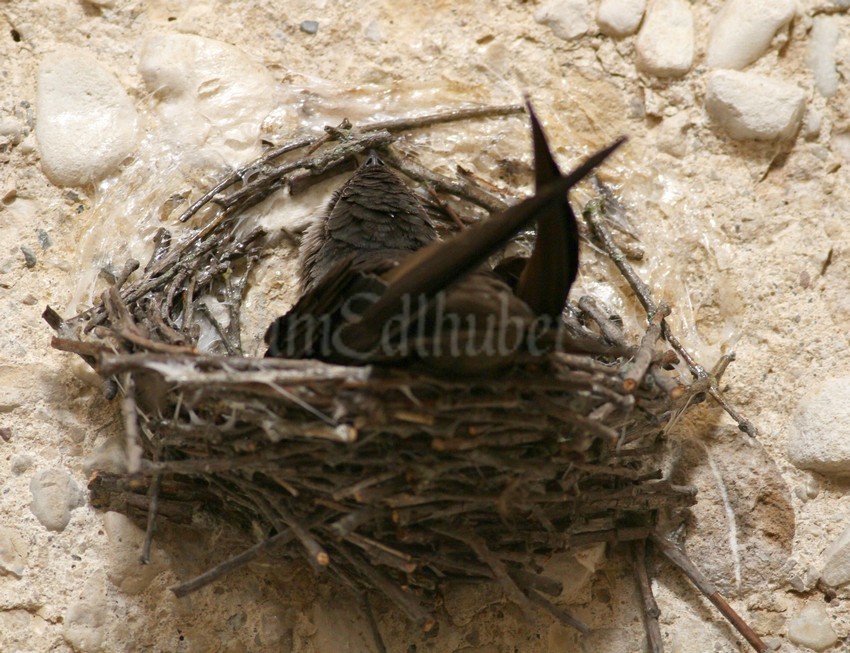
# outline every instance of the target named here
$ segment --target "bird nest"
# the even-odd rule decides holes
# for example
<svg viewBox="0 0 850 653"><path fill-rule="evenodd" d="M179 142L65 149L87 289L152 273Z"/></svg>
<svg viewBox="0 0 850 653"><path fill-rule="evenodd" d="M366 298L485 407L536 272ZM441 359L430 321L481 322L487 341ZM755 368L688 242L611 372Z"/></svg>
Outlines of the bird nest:
<svg viewBox="0 0 850 653"><path fill-rule="evenodd" d="M563 590L559 580L543 574L543 564L551 555L595 543L659 540L658 520L695 502L695 489L671 484L661 472L665 428L689 405L710 394L721 400L714 378L690 358L665 321L669 308L655 304L607 226L608 194L590 202L584 209L585 236L610 257L648 313L643 332L625 334L621 321L588 295L564 311L567 331L599 344L602 354L556 352L517 361L499 377L458 379L401 366L343 366L319 362L243 356L240 342L241 301L254 265L271 245L269 236L239 219L245 210L278 189L308 184L369 148L383 148L383 159L431 189L497 212L505 200L468 176L447 180L392 151L395 134L425 124L521 111L519 106L375 124L358 129L332 129L325 137L300 140L274 149L249 167L229 175L186 210L179 222L195 221L202 206L213 205L204 222L174 237L161 230L151 260L141 269L131 260L94 307L66 321L48 307L44 317L56 331L53 347L80 355L102 376L106 396L119 398L126 436L126 470L95 472L89 486L93 506L147 519L146 558L157 517L188 523L202 510L255 534L257 544L199 576L171 589L184 595L267 552L303 559L361 595L379 591L426 630L438 621L441 588L457 579L491 581L527 612L540 608L580 630L586 627L552 601ZM224 355L196 351L200 329L216 330ZM450 225L463 223L443 200L432 200L429 209ZM202 299L225 295L228 319L213 316ZM301 159L291 157L305 146L313 148ZM691 368L687 380L678 370Z"/></svg>

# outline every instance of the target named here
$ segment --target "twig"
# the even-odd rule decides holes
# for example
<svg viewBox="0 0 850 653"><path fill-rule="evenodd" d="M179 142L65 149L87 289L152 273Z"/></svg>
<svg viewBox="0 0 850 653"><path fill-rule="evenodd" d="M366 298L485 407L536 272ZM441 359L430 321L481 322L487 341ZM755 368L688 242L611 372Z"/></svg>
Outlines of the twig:
<svg viewBox="0 0 850 653"><path fill-rule="evenodd" d="M563 624L574 628L583 634L588 634L591 630L586 624L562 608L556 606L544 597L533 590L528 590L527 595L528 599L533 603L543 608Z"/></svg>
<svg viewBox="0 0 850 653"><path fill-rule="evenodd" d="M529 618L533 619L529 597L519 588L511 577L503 561L496 555L491 552L483 538L469 532L450 532L439 530L441 534L464 542L492 572L508 598L523 610ZM530 590L529 594L534 593Z"/></svg>
<svg viewBox="0 0 850 653"><path fill-rule="evenodd" d="M159 495L161 487L162 478L162 474L155 474L150 485L148 497L149 499L149 504L146 530L140 560L142 564L147 565L150 561L150 551L156 524L155 523L159 508Z"/></svg>
<svg viewBox="0 0 850 653"><path fill-rule="evenodd" d="M658 546L660 551L689 578L701 593L713 603L718 610L758 653L768 653L769 648L753 630L727 602L721 594L699 570L681 549L667 538L653 530L651 537L653 542Z"/></svg>
<svg viewBox="0 0 850 653"><path fill-rule="evenodd" d="M632 564L642 601L644 617L644 621L650 653L663 653L663 642L659 622L660 610L653 595L651 581L648 571L649 562L648 551L645 540L636 540L631 544Z"/></svg>
<svg viewBox="0 0 850 653"><path fill-rule="evenodd" d="M649 368L655 351L655 345L661 334L661 321L670 314L670 307L665 302L661 302L654 316L650 319L650 323L633 358L631 365L623 376L623 390L632 393L636 391Z"/></svg>
<svg viewBox="0 0 850 653"><path fill-rule="evenodd" d="M128 259L125 263L114 284L115 289L120 289L124 284L132 273L140 267L140 262L134 259Z"/></svg>
<svg viewBox="0 0 850 653"><path fill-rule="evenodd" d="M637 275L622 252L616 244L604 223L604 208L602 200L593 200L584 207L583 215L599 243L627 281L648 315L653 317L659 308L652 299L650 289ZM666 320L661 321L662 335L685 362L695 379L708 379L709 375L705 368L696 361L672 332ZM708 392L736 422L740 430L754 437L756 433L753 424L745 419L728 403L713 383Z"/></svg>
<svg viewBox="0 0 850 653"><path fill-rule="evenodd" d="M398 154L392 147L386 149L383 155L385 162L413 179L424 182L438 190L452 194L467 200L483 208L492 213L504 211L509 205L500 198L491 193L480 188L463 179L452 179L430 170L424 166Z"/></svg>
<svg viewBox="0 0 850 653"><path fill-rule="evenodd" d="M360 593L361 601L361 609L365 616L378 653L388 653L387 649L382 636L369 600L368 593L364 591Z"/></svg>
<svg viewBox="0 0 850 653"><path fill-rule="evenodd" d="M226 329L212 313L208 305L202 302L198 302L196 308L197 312L201 313L214 329L218 336L226 351L228 356L232 357L236 356L236 347L231 343Z"/></svg>
<svg viewBox="0 0 850 653"><path fill-rule="evenodd" d="M520 114L525 112L525 106L521 104L513 104L509 105L475 107L463 109L452 109L447 111L408 118L402 118L363 124L354 128L364 131L384 130L394 133L417 129L445 123Z"/></svg>
<svg viewBox="0 0 850 653"><path fill-rule="evenodd" d="M235 555L189 581L172 586L170 590L179 598L187 595L218 579L228 573L245 565L266 551L276 546L288 543L294 539L294 534L290 529L279 533L258 543L239 554Z"/></svg>
<svg viewBox="0 0 850 653"><path fill-rule="evenodd" d="M424 609L416 599L409 593L404 591L391 581L380 571L361 559L355 552L349 551L344 544L340 544L336 550L363 576L378 590L385 594L385 596L400 607L426 632L430 631L436 623L434 616Z"/></svg>

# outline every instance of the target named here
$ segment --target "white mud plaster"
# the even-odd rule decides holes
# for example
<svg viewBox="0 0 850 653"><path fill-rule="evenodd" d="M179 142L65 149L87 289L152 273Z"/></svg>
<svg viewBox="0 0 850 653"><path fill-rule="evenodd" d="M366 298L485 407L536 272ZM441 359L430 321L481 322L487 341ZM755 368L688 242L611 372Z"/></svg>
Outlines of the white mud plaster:
<svg viewBox="0 0 850 653"><path fill-rule="evenodd" d="M154 543L151 548L151 558L149 564L141 564L140 557L145 533L126 516L116 512L107 512L103 518L104 529L109 541L107 575L109 581L126 594L134 595L143 592L153 579L166 568L166 560L159 547Z"/></svg>
<svg viewBox="0 0 850 653"><path fill-rule="evenodd" d="M636 32L639 26L646 8L646 0L602 0L599 6L596 18L598 27L603 34L616 37L628 36Z"/></svg>
<svg viewBox="0 0 850 653"><path fill-rule="evenodd" d="M822 602L816 600L807 604L800 612L789 619L788 624L788 637L794 643L807 647L816 651L822 651L833 645L839 640L832 626L832 621Z"/></svg>
<svg viewBox="0 0 850 653"><path fill-rule="evenodd" d="M682 0L651 0L636 42L637 64L642 71L658 77L682 77L689 71L693 63L694 53L694 21L690 4Z"/></svg>
<svg viewBox="0 0 850 653"><path fill-rule="evenodd" d="M589 29L588 17L590 10L587 0L555 0L544 5L537 10L534 15L536 22L548 26L557 37L566 40L573 40L587 33Z"/></svg>
<svg viewBox="0 0 850 653"><path fill-rule="evenodd" d="M823 555L824 561L820 577L825 585L835 588L842 586L850 581L850 526L826 549Z"/></svg>
<svg viewBox="0 0 850 653"><path fill-rule="evenodd" d="M754 62L766 52L777 32L786 26L796 13L796 0L728 0L713 21L706 55L708 65L714 68L741 69Z"/></svg>
<svg viewBox="0 0 850 653"><path fill-rule="evenodd" d="M78 596L70 602L64 616L63 638L79 653L96 653L101 651L104 638L104 630L107 623L107 611L105 580L102 572L96 572L81 589Z"/></svg>
<svg viewBox="0 0 850 653"><path fill-rule="evenodd" d="M146 85L159 101L157 108L164 131L177 143L193 146L208 145L229 163L250 159L258 153L260 126L274 107L275 82L268 70L231 45L194 35L171 34L150 36L145 41L140 55L139 69Z"/></svg>
<svg viewBox="0 0 850 653"><path fill-rule="evenodd" d="M43 169L48 178L58 186L81 186L99 180L113 171L131 152L136 144L138 117L132 102L114 75L104 68L88 52L76 48L64 47L44 57L39 68L35 130Z"/></svg>
<svg viewBox="0 0 850 653"><path fill-rule="evenodd" d="M705 105L710 117L734 139L770 140L793 137L799 126L806 106L805 92L796 85L752 73L727 70L713 72L707 86Z"/></svg>
<svg viewBox="0 0 850 653"><path fill-rule="evenodd" d="M838 91L839 77L836 65L836 49L840 36L840 29L838 23L834 17L822 15L814 18L812 29L810 33L807 62L813 73L815 82L815 86L820 94L826 97L832 97Z"/></svg>
<svg viewBox="0 0 850 653"><path fill-rule="evenodd" d="M10 575L16 578L21 578L26 568L28 555L27 546L20 534L16 529L9 527L0 527L0 575Z"/></svg>
<svg viewBox="0 0 850 653"><path fill-rule="evenodd" d="M84 502L84 494L77 483L73 480L68 472L62 469L47 469L36 473L29 484L32 497L30 509L42 525L49 530L59 532L63 531L70 521L71 511L82 506Z"/></svg>
<svg viewBox="0 0 850 653"><path fill-rule="evenodd" d="M850 377L842 377L829 380L815 393L804 398L797 406L788 438L788 452L790 460L796 467L831 475L846 476L850 475L850 396Z"/></svg>

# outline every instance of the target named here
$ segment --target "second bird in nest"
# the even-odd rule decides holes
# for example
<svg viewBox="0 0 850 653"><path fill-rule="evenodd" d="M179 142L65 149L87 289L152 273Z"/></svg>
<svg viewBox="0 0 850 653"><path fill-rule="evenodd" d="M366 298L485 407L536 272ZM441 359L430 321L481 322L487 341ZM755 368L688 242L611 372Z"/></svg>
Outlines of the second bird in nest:
<svg viewBox="0 0 850 653"><path fill-rule="evenodd" d="M615 151L622 139L595 154L565 176L556 165L539 122L529 106L535 158L535 194L503 212L478 223L445 240L438 240L434 227L415 194L373 153L335 195L323 217L309 229L302 246L302 295L289 312L274 321L266 333L267 356L316 359L339 364L407 363L420 365L429 370L462 374L480 374L509 365L519 354L539 354L552 348L575 346L563 332L561 314L578 269L579 246L576 219L567 199L567 191ZM509 279L485 265L487 258L534 221L538 230L532 254Z"/></svg>

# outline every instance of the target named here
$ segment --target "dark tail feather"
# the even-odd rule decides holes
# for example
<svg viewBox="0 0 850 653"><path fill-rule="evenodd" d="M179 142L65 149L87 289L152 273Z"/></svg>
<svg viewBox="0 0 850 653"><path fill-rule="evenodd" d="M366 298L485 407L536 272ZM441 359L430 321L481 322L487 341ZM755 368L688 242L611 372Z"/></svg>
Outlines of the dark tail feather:
<svg viewBox="0 0 850 653"><path fill-rule="evenodd" d="M565 192L560 198L556 198L541 210L537 219L537 233L533 251L525 266L515 289L516 295L532 308L538 315L548 315L555 318L560 316L570 288L578 274L579 239L576 219ZM528 110L531 120L535 158L535 178L537 191L561 177L561 173L553 157L541 126L529 103Z"/></svg>
<svg viewBox="0 0 850 653"><path fill-rule="evenodd" d="M435 242L413 253L384 277L388 287L380 299L365 312L360 321L346 329L346 340L354 348L367 348L379 337L384 323L403 308L404 297L432 297L438 292L480 265L493 253L517 233L546 212L564 206L566 192L611 155L627 139L621 138L591 156L575 169L540 188L535 195L445 241Z"/></svg>

